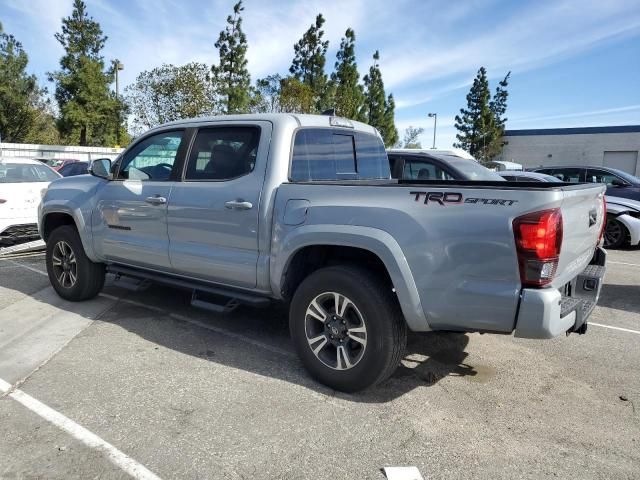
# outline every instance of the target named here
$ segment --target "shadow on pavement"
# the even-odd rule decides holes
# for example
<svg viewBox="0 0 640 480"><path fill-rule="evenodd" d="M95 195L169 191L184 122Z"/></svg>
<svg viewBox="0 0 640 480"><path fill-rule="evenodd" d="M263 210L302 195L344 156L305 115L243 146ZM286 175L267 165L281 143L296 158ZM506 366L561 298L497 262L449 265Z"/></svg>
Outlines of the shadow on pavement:
<svg viewBox="0 0 640 480"><path fill-rule="evenodd" d="M598 303L599 306L604 307L611 308L627 312L640 313L640 285L629 285L605 284L602 288L601 294Z"/></svg>
<svg viewBox="0 0 640 480"><path fill-rule="evenodd" d="M189 297L185 292L154 286L153 291L130 293L126 295L128 299L165 310L167 315L150 311L144 307L123 302L101 317L100 321L115 324L148 341L193 357L202 358L233 368L294 383L327 395L334 395L345 400L368 403L382 403L390 401L416 388L432 386L447 376L476 376L475 368L464 363L467 354L465 349L469 341L468 336L462 333L448 333L410 334L405 360L390 379L378 386L357 394L346 394L334 391L314 381L304 369L296 357L280 355L247 343L240 339L227 336L172 317L167 314L173 312L246 338L293 353L293 347L289 339L287 313L281 305L262 309L243 307L228 315L218 315L202 311L188 306ZM171 302L171 308L164 306Z"/></svg>

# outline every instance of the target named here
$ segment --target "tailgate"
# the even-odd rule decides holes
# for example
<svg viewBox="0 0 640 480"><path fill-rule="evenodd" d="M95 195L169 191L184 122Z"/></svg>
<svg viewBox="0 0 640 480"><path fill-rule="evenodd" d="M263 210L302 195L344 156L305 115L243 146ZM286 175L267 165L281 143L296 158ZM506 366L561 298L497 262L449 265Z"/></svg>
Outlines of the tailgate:
<svg viewBox="0 0 640 480"><path fill-rule="evenodd" d="M559 262L555 279L552 285L559 288L582 272L589 263L597 246L605 217L604 206L604 200L605 185L579 185L563 188L563 197L561 208L563 223L563 239Z"/></svg>

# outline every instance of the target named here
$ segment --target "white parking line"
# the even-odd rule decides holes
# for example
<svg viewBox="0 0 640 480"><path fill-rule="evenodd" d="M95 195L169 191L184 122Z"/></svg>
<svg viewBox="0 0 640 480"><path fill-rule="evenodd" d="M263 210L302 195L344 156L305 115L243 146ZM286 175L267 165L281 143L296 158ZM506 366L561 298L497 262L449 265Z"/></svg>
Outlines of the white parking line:
<svg viewBox="0 0 640 480"><path fill-rule="evenodd" d="M615 264L631 266L640 267L640 264L629 263L627 262L608 261L607 261L607 264Z"/></svg>
<svg viewBox="0 0 640 480"><path fill-rule="evenodd" d="M17 266L22 267L35 273L37 273L44 276L48 276L47 272L28 265L23 264L10 259L2 259L15 266Z"/></svg>
<svg viewBox="0 0 640 480"><path fill-rule="evenodd" d="M0 378L0 392L15 400L45 420L63 430L90 448L103 452L110 461L133 478L143 480L161 480L158 476L136 461L122 452L112 445L62 414L52 409L19 389L12 389L12 385Z"/></svg>
<svg viewBox="0 0 640 480"><path fill-rule="evenodd" d="M242 341L274 353L291 358L298 358L294 353L251 338L247 336L197 320L195 320L183 315L168 312L164 309L132 300L117 297L107 294L101 293L100 296L154 311L168 316L177 320L191 324L214 332L232 338Z"/></svg>
<svg viewBox="0 0 640 480"><path fill-rule="evenodd" d="M592 322L588 322L589 327L591 325L620 331L637 334L640 334L640 331L618 327L607 325L600 324Z"/></svg>

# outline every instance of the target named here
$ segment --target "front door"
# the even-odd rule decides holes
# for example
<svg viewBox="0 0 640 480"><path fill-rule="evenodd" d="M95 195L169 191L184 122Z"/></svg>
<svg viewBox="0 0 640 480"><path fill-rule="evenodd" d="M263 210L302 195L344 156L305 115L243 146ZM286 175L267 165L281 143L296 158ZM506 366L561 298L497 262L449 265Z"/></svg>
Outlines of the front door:
<svg viewBox="0 0 640 480"><path fill-rule="evenodd" d="M167 208L175 178L180 166L179 158L184 148L183 143L184 130L173 130L151 135L141 140L124 153L115 174L115 178L102 186L97 195L96 213L93 217L94 247L99 255L108 260L129 265L169 270L170 266L168 251Z"/></svg>
<svg viewBox="0 0 640 480"><path fill-rule="evenodd" d="M259 246L258 232L260 196L264 180L272 125L266 121L257 124L200 128L197 133L187 161L183 182L175 184L168 210L168 225L170 244L170 258L173 268L189 276L213 282L248 288L256 287Z"/></svg>

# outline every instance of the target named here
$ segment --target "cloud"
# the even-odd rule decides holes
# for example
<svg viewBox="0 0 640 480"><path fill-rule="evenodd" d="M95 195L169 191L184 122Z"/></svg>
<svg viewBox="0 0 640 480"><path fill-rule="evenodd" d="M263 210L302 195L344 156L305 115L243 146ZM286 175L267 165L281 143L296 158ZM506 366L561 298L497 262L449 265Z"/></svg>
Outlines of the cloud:
<svg viewBox="0 0 640 480"><path fill-rule="evenodd" d="M628 0L609 0L605 2L580 2L561 0L532 2L526 7L515 10L508 19L493 23L481 23L484 28L465 31L457 31L433 40L428 46L409 48L404 44L396 45L392 52L383 58L381 64L387 85L393 88L414 82L424 83L429 81L454 75L472 75L481 64L493 70L524 70L540 67L585 50L599 43L625 35L637 35L640 31L640 10L635 2Z"/></svg>
<svg viewBox="0 0 640 480"><path fill-rule="evenodd" d="M546 115L540 115L517 117L509 120L509 124L518 123L525 123L556 120L577 119L582 119L596 117L600 117L615 114L634 112L640 112L640 104L636 104L620 107L603 109L569 113Z"/></svg>

